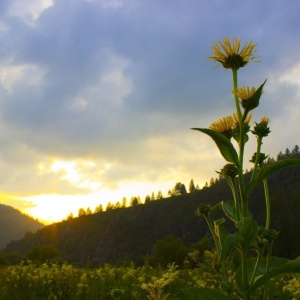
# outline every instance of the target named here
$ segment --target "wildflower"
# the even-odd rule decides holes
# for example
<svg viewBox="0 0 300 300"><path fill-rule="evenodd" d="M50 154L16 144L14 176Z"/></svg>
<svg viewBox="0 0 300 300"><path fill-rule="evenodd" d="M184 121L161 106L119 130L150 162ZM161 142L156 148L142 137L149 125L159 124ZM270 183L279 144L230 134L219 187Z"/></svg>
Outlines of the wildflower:
<svg viewBox="0 0 300 300"><path fill-rule="evenodd" d="M263 85L259 87L260 88L246 86L232 90L232 93L237 96L241 99L241 105L244 109L249 111L254 109L254 108L258 107L260 98L263 92L262 88L264 84Z"/></svg>
<svg viewBox="0 0 300 300"><path fill-rule="evenodd" d="M251 132L261 138L264 137L269 136L267 135L271 132L268 126L268 124L270 121L270 119L266 117L263 117L260 122L261 123L256 123L256 126L255 126L253 131Z"/></svg>
<svg viewBox="0 0 300 300"><path fill-rule="evenodd" d="M232 136L232 127L234 123L234 120L232 116L226 116L212 123L209 128L216 131L221 133L230 139Z"/></svg>
<svg viewBox="0 0 300 300"><path fill-rule="evenodd" d="M240 68L245 66L249 61L256 59L254 55L256 45L252 42L245 43L241 50L241 41L237 37L233 37L232 44L229 39L225 38L223 42L221 41L216 42L212 47L215 56L209 56L208 58L216 62L218 62L226 69L234 69L236 70Z"/></svg>
<svg viewBox="0 0 300 300"><path fill-rule="evenodd" d="M258 162L259 166L262 166L263 165L263 161L267 159L268 158L268 154L266 157L265 153L260 153L259 155ZM255 163L256 159L257 153L255 152L252 157L250 161L250 162Z"/></svg>
<svg viewBox="0 0 300 300"><path fill-rule="evenodd" d="M238 175L238 171L237 167L233 164L226 164L223 168L222 170L221 168L221 172L217 172L220 174L224 176L224 177L228 177L233 179Z"/></svg>
<svg viewBox="0 0 300 300"><path fill-rule="evenodd" d="M233 121L232 135L235 140L239 143L240 141L240 121L238 116L237 113L234 113L233 115L234 123ZM250 130L250 123L252 116L251 112L250 114L247 115L247 116L243 122L244 130L245 135L244 140L246 143L248 140L248 136L247 134Z"/></svg>
<svg viewBox="0 0 300 300"><path fill-rule="evenodd" d="M211 211L212 207L210 204L201 203L197 209L196 211L196 215L201 216L201 215L206 216L208 216L209 212Z"/></svg>

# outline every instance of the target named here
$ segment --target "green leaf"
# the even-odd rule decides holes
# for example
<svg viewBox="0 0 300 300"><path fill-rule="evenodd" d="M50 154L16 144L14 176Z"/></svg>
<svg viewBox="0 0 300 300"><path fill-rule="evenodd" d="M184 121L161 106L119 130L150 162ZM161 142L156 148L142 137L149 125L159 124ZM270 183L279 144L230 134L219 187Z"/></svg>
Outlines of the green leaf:
<svg viewBox="0 0 300 300"><path fill-rule="evenodd" d="M251 288L252 290L256 289L259 285L264 284L264 279L261 282L261 278L265 278L264 276L266 272L266 258L264 257L262 258L261 258L258 266L256 274L256 278L252 287ZM269 266L269 279L270 277L270 272L271 272L282 266L288 262L289 262L289 260L284 258L275 257L271 257L270 263ZM247 269L249 284L252 277L254 270L256 262L256 258L252 258L247 261ZM235 280L240 290L244 289L243 288L242 277L242 270L241 265L236 271L235 276Z"/></svg>
<svg viewBox="0 0 300 300"><path fill-rule="evenodd" d="M234 246L236 243L238 239L237 233L233 234L230 234L227 229L225 225L225 220L226 219L222 218L215 221L214 222L215 233L219 240L220 249L221 251L219 259L219 263L224 262L228 256L231 250Z"/></svg>
<svg viewBox="0 0 300 300"><path fill-rule="evenodd" d="M220 241L221 241L229 234L226 228L225 223L225 219L223 218L220 219L216 220L215 219L214 224L215 232L218 237L219 237Z"/></svg>
<svg viewBox="0 0 300 300"><path fill-rule="evenodd" d="M222 207L225 214L228 218L235 222L237 221L237 213L234 201L230 200L225 202L224 201L220 202L222 203Z"/></svg>
<svg viewBox="0 0 300 300"><path fill-rule="evenodd" d="M251 291L255 290L257 288L265 283L266 277L267 276L268 276L268 280L275 276L286 273L300 273L300 257L296 258L295 260L289 261L284 262L283 259L275 257L276 258L272 257L270 265L268 274L267 275L265 274L257 278L252 287L251 286Z"/></svg>
<svg viewBox="0 0 300 300"><path fill-rule="evenodd" d="M265 84L267 80L265 80L262 85L258 88L252 96L247 100L246 101L242 100L242 103L241 103L243 107L244 108L248 111L252 110L257 107L259 106L259 101L262 94L262 91Z"/></svg>
<svg viewBox="0 0 300 300"><path fill-rule="evenodd" d="M174 295L174 296L169 299L172 300L194 300L198 299L205 300L227 300L228 298L220 291L213 289L211 289L200 287L196 288L190 288L182 290Z"/></svg>
<svg viewBox="0 0 300 300"><path fill-rule="evenodd" d="M197 130L206 134L210 136L214 141L219 149L220 152L226 161L233 163L237 166L239 165L237 152L230 141L230 140L220 133L214 130L202 128L192 128L193 130Z"/></svg>
<svg viewBox="0 0 300 300"><path fill-rule="evenodd" d="M236 226L238 230L238 238L239 242L245 245L250 245L254 240L257 235L259 229L257 223L252 218L248 218L244 217L240 221L236 223Z"/></svg>
<svg viewBox="0 0 300 300"><path fill-rule="evenodd" d="M209 217L213 217L211 216L218 212L222 209L222 205L223 204L219 203L217 204L211 208L208 214Z"/></svg>
<svg viewBox="0 0 300 300"><path fill-rule="evenodd" d="M249 196L252 191L255 187L257 185L273 173L283 168L291 166L300 165L300 159L287 159L285 160L277 161L264 166L262 170L258 173L256 175L254 178L246 188L246 196Z"/></svg>
<svg viewBox="0 0 300 300"><path fill-rule="evenodd" d="M221 249L221 253L220 257L219 262L220 263L224 262L227 258L229 254L232 249L236 244L238 240L238 236L237 233L233 233L235 234L231 234L227 235L223 241Z"/></svg>

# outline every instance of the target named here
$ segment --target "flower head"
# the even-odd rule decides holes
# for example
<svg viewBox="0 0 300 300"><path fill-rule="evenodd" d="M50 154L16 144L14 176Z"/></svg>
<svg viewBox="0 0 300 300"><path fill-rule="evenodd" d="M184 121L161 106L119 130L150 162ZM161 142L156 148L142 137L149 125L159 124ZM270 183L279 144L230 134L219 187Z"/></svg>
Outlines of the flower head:
<svg viewBox="0 0 300 300"><path fill-rule="evenodd" d="M243 87L234 89L232 92L233 94L237 96L242 100L246 101L250 99L253 96L257 89L254 87L250 88L249 86L245 86Z"/></svg>
<svg viewBox="0 0 300 300"><path fill-rule="evenodd" d="M232 89L232 93L241 99L241 104L243 108L249 111L254 109L255 108L259 105L259 100L263 92L262 87L262 86L258 88L254 87L245 86L243 87L234 89L233 91Z"/></svg>
<svg viewBox="0 0 300 300"><path fill-rule="evenodd" d="M216 131L221 133L230 138L232 137L232 127L234 123L234 118L231 116L226 116L212 123L209 128Z"/></svg>
<svg viewBox="0 0 300 300"><path fill-rule="evenodd" d="M238 123L240 123L239 118L237 113L234 113L233 116L234 121L233 123L233 127L235 128L239 127L240 124ZM244 125L247 125L245 126L250 127L249 123L250 123L252 116L252 115L250 112L245 119L244 121Z"/></svg>
<svg viewBox="0 0 300 300"><path fill-rule="evenodd" d="M241 41L237 37L233 37L232 44L229 39L225 38L223 42L221 41L216 42L212 47L215 56L209 56L208 58L216 62L218 62L226 69L238 69L245 66L250 60L254 60L256 58L254 55L255 50L255 46L252 41L244 44L241 50Z"/></svg>
<svg viewBox="0 0 300 300"><path fill-rule="evenodd" d="M223 168L222 170L221 168L221 172L216 172L226 177L228 177L233 179L238 175L238 171L237 167L233 164L226 164Z"/></svg>
<svg viewBox="0 0 300 300"><path fill-rule="evenodd" d="M256 123L256 125L253 130L252 133L260 137L266 137L271 132L268 126L270 119L266 117L263 117L259 123Z"/></svg>

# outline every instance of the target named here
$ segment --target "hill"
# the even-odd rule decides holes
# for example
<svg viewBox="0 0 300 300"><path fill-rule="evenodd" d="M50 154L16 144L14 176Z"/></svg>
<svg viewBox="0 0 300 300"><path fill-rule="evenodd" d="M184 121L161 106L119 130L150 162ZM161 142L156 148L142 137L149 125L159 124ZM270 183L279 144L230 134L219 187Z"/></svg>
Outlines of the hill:
<svg viewBox="0 0 300 300"><path fill-rule="evenodd" d="M83 216L66 221L50 225L18 241L11 242L6 248L6 252L16 251L25 254L31 249L40 245L53 245L65 257L72 262L84 264L89 262L96 265L107 262L111 263L124 260L131 260L139 264L147 254L151 254L155 243L171 234L182 239L185 243L189 244L198 241L209 234L208 228L203 218L195 216L195 211L201 202L213 204L222 200L231 200L231 193L224 179L210 187L187 194L149 202L146 204L112 210L95 214ZM300 255L300 231L295 229L300 227L300 166L284 169L272 175L268 180L272 205L271 216L271 227L280 230L280 234L274 245L274 254L285 257L292 258ZM250 209L260 225L263 225L265 213L264 193L262 184L254 189L250 199ZM246 176L251 176L250 172Z"/></svg>
<svg viewBox="0 0 300 300"><path fill-rule="evenodd" d="M30 217L23 214L19 211L10 206L5 205L0 203L0 248L4 248L7 244L9 242L13 240L17 240L23 237L25 233L30 231L33 232L44 227L44 225Z"/></svg>

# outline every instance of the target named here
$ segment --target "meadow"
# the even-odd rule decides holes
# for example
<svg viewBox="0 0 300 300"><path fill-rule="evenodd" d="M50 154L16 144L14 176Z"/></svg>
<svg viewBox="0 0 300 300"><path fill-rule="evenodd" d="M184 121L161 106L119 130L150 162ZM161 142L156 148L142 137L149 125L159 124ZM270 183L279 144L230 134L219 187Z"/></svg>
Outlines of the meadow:
<svg viewBox="0 0 300 300"><path fill-rule="evenodd" d="M215 252L206 251L204 258L206 262L196 266L191 264L191 260L187 260L184 267L178 268L175 264L171 264L166 268L155 268L148 265L137 267L132 263L119 267L106 264L96 268L87 266L79 267L64 263L46 263L37 265L31 261L25 261L18 265L10 266L2 266L0 270L0 300L7 300L24 299L29 300L75 300L94 299L101 300L116 299L156 300L179 299L176 294L183 289L200 287L219 290L222 280L216 268L217 256ZM300 275L285 274L274 278L270 281L269 288L270 299L300 299ZM233 299L241 299L237 288L234 284L234 266L232 261L228 261L226 267L228 277L234 288ZM262 290L258 290L253 299L260 299ZM193 254L189 255L193 258Z"/></svg>

